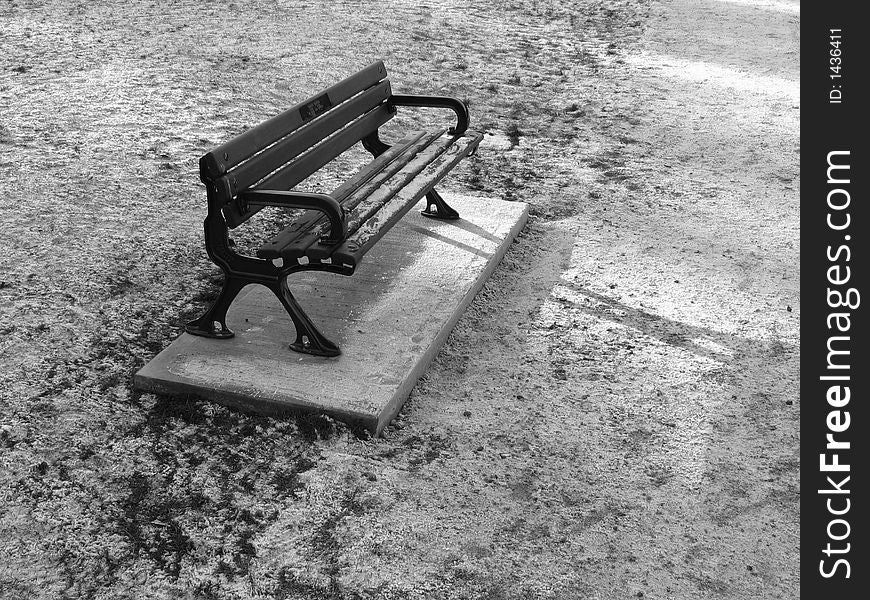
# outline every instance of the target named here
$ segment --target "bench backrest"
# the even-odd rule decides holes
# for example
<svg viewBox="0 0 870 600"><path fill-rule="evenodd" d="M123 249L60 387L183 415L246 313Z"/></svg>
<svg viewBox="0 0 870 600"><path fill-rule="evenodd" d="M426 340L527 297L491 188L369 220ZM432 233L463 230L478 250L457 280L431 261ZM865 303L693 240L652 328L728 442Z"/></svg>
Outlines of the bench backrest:
<svg viewBox="0 0 870 600"><path fill-rule="evenodd" d="M200 160L200 178L206 183L225 179L231 192L223 208L224 217L231 228L242 224L260 209L252 208L244 212L230 199L250 187L285 190L292 188L393 117L395 110L386 103L391 91L384 64L379 61L320 93L249 130L205 154Z"/></svg>

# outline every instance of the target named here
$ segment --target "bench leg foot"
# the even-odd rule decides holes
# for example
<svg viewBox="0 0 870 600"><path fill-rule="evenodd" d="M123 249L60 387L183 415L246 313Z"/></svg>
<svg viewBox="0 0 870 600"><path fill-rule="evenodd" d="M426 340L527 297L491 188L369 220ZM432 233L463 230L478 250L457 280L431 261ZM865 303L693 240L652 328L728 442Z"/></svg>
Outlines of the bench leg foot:
<svg viewBox="0 0 870 600"><path fill-rule="evenodd" d="M287 311L293 321L297 334L296 341L288 345L292 350L317 356L332 357L340 355L341 351L337 345L325 337L317 328L292 295L286 283L286 279L282 279L278 287L272 289Z"/></svg>
<svg viewBox="0 0 870 600"><path fill-rule="evenodd" d="M425 210L421 211L421 214L430 218L444 220L456 220L460 218L459 213L447 204L437 191L433 189L426 194L427 205ZM437 210L433 210L434 206Z"/></svg>
<svg viewBox="0 0 870 600"><path fill-rule="evenodd" d="M186 324L184 329L191 334L206 337L222 339L231 338L235 334L226 326L226 314L231 304L237 295L249 282L231 277L226 277L223 287L218 297L206 313L199 318Z"/></svg>

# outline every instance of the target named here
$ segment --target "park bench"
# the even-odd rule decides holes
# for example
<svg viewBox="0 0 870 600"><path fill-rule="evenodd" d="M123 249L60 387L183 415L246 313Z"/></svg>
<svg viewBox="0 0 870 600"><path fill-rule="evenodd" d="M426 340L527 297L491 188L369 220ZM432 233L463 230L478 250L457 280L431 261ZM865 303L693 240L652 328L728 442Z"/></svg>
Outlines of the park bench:
<svg viewBox="0 0 870 600"><path fill-rule="evenodd" d="M226 313L238 293L248 284L260 284L273 291L290 316L296 328L296 340L289 347L295 351L321 356L339 356L340 348L320 332L290 292L286 277L295 272L317 270L351 276L367 251L425 195L427 217L456 220L459 216L433 188L462 158L474 152L483 135L468 131L468 110L462 101L450 97L392 94L384 63L378 61L326 90L247 131L205 154L200 160L200 178L207 188L208 210L204 225L207 254L222 270L225 276L221 293L204 315L186 325L187 333L214 338L229 338L235 334L226 326ZM298 218L259 247L254 257L238 253L229 238L229 230L240 226L266 206L301 209ZM455 127L413 132L390 146L379 138L379 128L395 116L398 106L446 108L455 112L457 122ZM358 142L375 157L331 194L309 193L292 189Z"/></svg>

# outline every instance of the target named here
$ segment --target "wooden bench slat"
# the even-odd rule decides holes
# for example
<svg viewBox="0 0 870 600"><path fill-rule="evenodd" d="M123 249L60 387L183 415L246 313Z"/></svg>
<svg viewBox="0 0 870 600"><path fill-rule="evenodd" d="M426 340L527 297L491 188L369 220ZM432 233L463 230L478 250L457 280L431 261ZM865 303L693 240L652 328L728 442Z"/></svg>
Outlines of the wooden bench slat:
<svg viewBox="0 0 870 600"><path fill-rule="evenodd" d="M400 219L462 159L474 150L483 138L482 134L469 131L463 137L455 138L455 142L446 151L439 154L409 183L400 190L376 213L375 217L362 224L347 240L331 253L331 263L354 265L358 264L364 254Z"/></svg>
<svg viewBox="0 0 870 600"><path fill-rule="evenodd" d="M200 165L204 175L213 180L225 175L230 170L263 149L320 115L318 106L338 105L386 78L386 69L382 61L378 61L315 96L314 96L271 118L212 150L202 157ZM326 103L322 100L326 96Z"/></svg>
<svg viewBox="0 0 870 600"><path fill-rule="evenodd" d="M391 119L394 113L387 105L381 104L328 139L287 164L257 185L254 189L265 189L288 190L302 181L315 171L328 163L361 139ZM223 210L228 227L234 228L243 223L261 209L252 208L242 214L235 203L229 202ZM229 179L231 190L233 173L223 176ZM236 189L231 193L234 197L240 190Z"/></svg>
<svg viewBox="0 0 870 600"><path fill-rule="evenodd" d="M258 186L267 189L289 189L296 185L356 143L362 138L376 130L394 116L394 109L382 104L309 151L266 179Z"/></svg>
<svg viewBox="0 0 870 600"><path fill-rule="evenodd" d="M446 129L433 132L425 138L426 144L419 149L414 155L409 157L409 162L389 179L367 189L360 190L363 194L357 204L346 217L348 237L359 228L361 224L367 220L432 161L452 144L455 138L446 134Z"/></svg>
<svg viewBox="0 0 870 600"><path fill-rule="evenodd" d="M391 92L389 81L383 81L329 112L329 119L318 119L280 140L268 148L244 162L231 172L233 194L237 193L250 187L291 160L334 133L355 119L371 110L389 97ZM312 173L305 173L306 178Z"/></svg>
<svg viewBox="0 0 870 600"><path fill-rule="evenodd" d="M370 202L370 196L377 191L389 189L394 193L416 173L424 167L426 162L418 161L409 166L419 154L445 133L441 130L425 134L409 145L382 170L351 194L343 203L347 212L347 222L358 226L361 220L357 212L376 210L375 202L382 204L392 195L381 194ZM315 256L319 259L327 256L335 246L326 246L318 247L321 235L327 232L324 228L325 222L321 220L322 215L318 215L317 221L309 230L290 237L286 243L278 248L278 255L286 261L294 261L303 256ZM447 141L441 144L446 147ZM365 206L357 207L365 202Z"/></svg>
<svg viewBox="0 0 870 600"><path fill-rule="evenodd" d="M345 199L380 173L390 165L410 147L418 142L427 132L422 129L411 133L394 144L386 151L360 170L339 187L334 190L330 195L343 203Z"/></svg>
<svg viewBox="0 0 870 600"><path fill-rule="evenodd" d="M361 169L348 180L329 195L341 203L358 188L367 183L386 168L410 146L419 140L426 133L421 130L410 134L396 143L388 150ZM274 259L280 256L280 249L286 246L299 237L300 233L310 229L323 218L322 212L314 211L306 211L280 232L261 245L257 252L257 256L261 258Z"/></svg>
<svg viewBox="0 0 870 600"><path fill-rule="evenodd" d="M304 256L313 262L331 257L332 263L347 264L354 269L358 260L382 234L372 236L372 230L379 228L389 229L418 200L445 176L450 169L477 146L482 138L480 133L458 138L446 134L445 130L439 130L426 136L404 155L404 165L383 179L372 180L370 188L365 186L357 191L360 197L358 204L348 215L348 237L346 242L338 247L320 245L318 240L323 232L320 224L280 249L279 254L285 261L295 261ZM394 215L396 197L405 209ZM389 211L386 206L394 206Z"/></svg>

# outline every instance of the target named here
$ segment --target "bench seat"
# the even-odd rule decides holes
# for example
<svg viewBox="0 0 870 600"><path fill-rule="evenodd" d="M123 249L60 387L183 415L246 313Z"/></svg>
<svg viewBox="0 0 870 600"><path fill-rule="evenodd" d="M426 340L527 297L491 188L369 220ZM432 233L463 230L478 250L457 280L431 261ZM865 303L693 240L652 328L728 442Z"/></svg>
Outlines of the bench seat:
<svg viewBox="0 0 870 600"><path fill-rule="evenodd" d="M480 133L467 131L462 137L453 137L444 129L433 132L417 131L399 141L330 195L341 203L345 210L347 229L346 239L339 244L325 245L319 241L328 229L328 220L319 211L307 211L294 222L261 246L256 253L259 257L272 260L279 259L284 262L311 261L326 261L346 267L352 272L370 247L396 222L440 181L461 159L474 151L483 137Z"/></svg>

